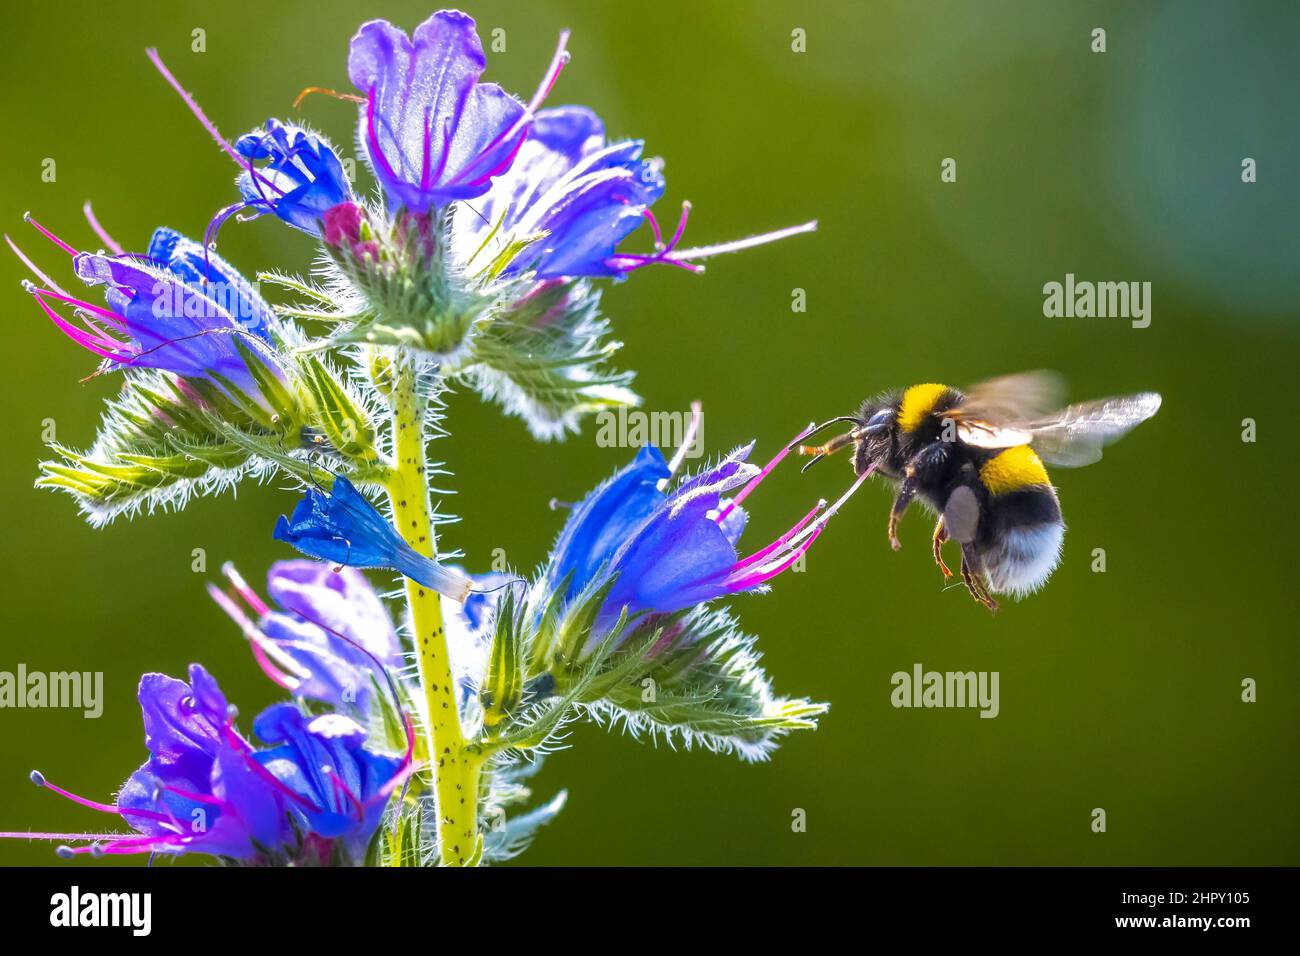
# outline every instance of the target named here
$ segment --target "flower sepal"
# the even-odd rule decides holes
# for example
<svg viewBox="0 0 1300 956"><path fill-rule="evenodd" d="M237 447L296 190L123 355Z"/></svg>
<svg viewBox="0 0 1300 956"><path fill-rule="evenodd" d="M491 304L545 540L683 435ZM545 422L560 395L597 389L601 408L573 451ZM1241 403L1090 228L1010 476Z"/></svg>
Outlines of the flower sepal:
<svg viewBox="0 0 1300 956"><path fill-rule="evenodd" d="M125 512L179 509L191 496L228 487L254 466L251 449L229 437L233 427L222 414L235 415L231 400L203 382L197 386L160 371L136 370L126 374L120 394L107 404L94 445L83 453L55 441L48 446L57 458L42 461L36 486L71 493L93 525L100 525ZM243 419L251 431L253 423Z"/></svg>
<svg viewBox="0 0 1300 956"><path fill-rule="evenodd" d="M452 361L463 354L474 325L489 318L496 299L448 259L446 218L440 211L418 214L403 211L385 220L355 204L348 204L325 215L325 251L338 271L358 292L357 308L337 315L342 327L324 344L332 346L356 343L405 346L430 353L440 362Z"/></svg>
<svg viewBox="0 0 1300 956"><path fill-rule="evenodd" d="M516 624L514 589L507 587L496 609L493 637L488 657L488 665L478 695L482 716L483 727L489 732L511 716L522 702L525 683L524 660L524 642Z"/></svg>
<svg viewBox="0 0 1300 956"><path fill-rule="evenodd" d="M318 447L355 464L366 465L375 463L380 458L376 443L377 429L373 415L362 398L349 384L344 375L331 369L322 359L308 353L301 360L304 384L310 394L311 406L308 440Z"/></svg>

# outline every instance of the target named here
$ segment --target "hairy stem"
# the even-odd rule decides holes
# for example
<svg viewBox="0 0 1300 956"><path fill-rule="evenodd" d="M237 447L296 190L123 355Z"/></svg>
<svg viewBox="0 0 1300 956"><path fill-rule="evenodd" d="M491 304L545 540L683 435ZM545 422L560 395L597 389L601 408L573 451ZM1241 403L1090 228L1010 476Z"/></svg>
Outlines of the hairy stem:
<svg viewBox="0 0 1300 956"><path fill-rule="evenodd" d="M437 808L437 826L440 861L445 865L465 865L475 863L479 855L477 803L481 758L468 749L459 718L453 674L449 657L439 594L407 578L405 585L412 633L417 655L419 681L428 716L425 729ZM425 398L419 391L414 358L395 349L390 405L392 416L394 462L387 488L397 527L410 545L425 556L436 557L436 541L431 519L429 497Z"/></svg>

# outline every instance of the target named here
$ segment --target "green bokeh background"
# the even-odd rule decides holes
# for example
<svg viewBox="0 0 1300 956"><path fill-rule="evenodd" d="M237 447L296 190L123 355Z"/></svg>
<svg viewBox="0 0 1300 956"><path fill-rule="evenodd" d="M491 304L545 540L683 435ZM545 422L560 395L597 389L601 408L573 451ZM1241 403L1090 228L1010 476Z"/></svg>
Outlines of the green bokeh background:
<svg viewBox="0 0 1300 956"><path fill-rule="evenodd" d="M551 101L591 104L616 136L637 135L668 162L663 219L683 197L695 203L687 241L703 244L818 217L818 234L709 264L706 276L647 269L605 297L649 410L672 410L702 398L711 450L756 437L763 456L808 420L848 412L867 392L924 380L964 383L1023 368L1059 368L1080 398L1146 388L1164 393L1164 410L1092 468L1056 474L1069 526L1064 562L1045 591L990 617L958 589L942 590L919 513L903 522L901 554L885 544L886 490L866 489L773 593L736 602L781 690L833 702L820 730L791 738L767 765L653 747L583 725L540 774L538 795L568 787L571 803L521 861L537 864L1300 864L1294 499L1300 129L1295 117L1300 9L1285 3L734 3L664 0L656 4L485 2L471 6L484 32L504 27L508 52L489 56L489 78L526 95L542 72L560 27L571 26L573 60ZM65 443L89 445L110 378L79 384L95 363L52 328L18 286L22 269L8 256L0 264L7 313L0 567L0 670L103 670L107 702L99 721L66 711L0 711L0 828L77 830L104 821L26 783L32 766L68 787L106 800L144 755L134 689L139 673L205 662L248 718L276 696L202 587L231 558L253 579L285 551L269 535L291 492L249 485L183 512L91 530L68 498L32 490L45 418ZM384 16L410 29L430 11L422 2L106 5L66 1L15 7L6 14L0 223L60 278L67 262L20 221L26 208L72 241L95 245L78 212L86 198L124 244L140 248L160 222L195 234L231 196L232 169L149 66L142 50L155 44L228 136L289 109L306 84L346 88L345 45L360 20ZM597 448L593 426L564 444L534 444L520 424L464 393L453 398L443 456L454 465L458 524L446 536L478 568L500 547L521 568L541 560L561 521L545 502L577 495L628 458L627 450ZM1000 671L1001 716L890 707L890 675L920 662L930 669ZM1041 286L1070 272L1084 279L1153 282L1153 324L1140 331L1121 320L1044 318ZM808 474L781 471L753 502L750 542L762 542L852 477L843 460ZM308 239L269 221L225 228L221 252L246 269L308 266ZM351 108L314 97L302 114L351 151ZM55 863L48 845L4 841L0 863ZM957 158L958 182L940 183L942 158ZM1242 157L1258 161L1258 183L1240 182ZM1089 52L1093 27L1107 29L1107 53ZM1244 677L1258 681L1258 703L1240 701ZM192 548L206 549L208 574L191 571ZM1106 549L1107 573L1091 573L1092 549ZM1090 831L1094 807L1108 812L1107 833ZM1240 440L1245 417L1258 421L1258 442ZM791 52L792 29L806 30L807 53ZM206 53L190 52L193 29L206 30ZM807 290L807 312L791 312L794 288ZM807 833L791 832L794 809L807 811ZM57 182L41 181L44 158L57 161Z"/></svg>

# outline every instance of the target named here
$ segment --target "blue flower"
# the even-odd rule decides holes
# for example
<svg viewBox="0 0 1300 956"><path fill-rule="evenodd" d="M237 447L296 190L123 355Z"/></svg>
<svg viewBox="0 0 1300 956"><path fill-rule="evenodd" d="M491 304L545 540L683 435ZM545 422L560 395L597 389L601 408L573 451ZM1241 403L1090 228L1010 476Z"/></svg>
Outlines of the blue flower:
<svg viewBox="0 0 1300 956"><path fill-rule="evenodd" d="M264 375L283 380L286 376L275 350L272 310L246 279L220 257L171 229L161 228L153 234L147 255L79 252L27 217L29 221L71 256L75 273L88 286L104 286L107 309L67 295L37 271L50 287L26 286L51 321L74 341L104 359L106 368L142 367L164 370L188 379L208 381L227 394L235 390L269 408L270 403L254 373L256 365ZM82 324L65 319L55 307L70 306Z"/></svg>
<svg viewBox="0 0 1300 956"><path fill-rule="evenodd" d="M277 326L274 312L249 281L214 251L170 228L160 226L152 235L146 256L150 262L167 270L189 286L202 288L219 301L229 305L228 311L238 319L243 327L269 345L275 345L272 330Z"/></svg>
<svg viewBox="0 0 1300 956"><path fill-rule="evenodd" d="M292 704L276 704L261 713L254 722L255 733L272 748L257 754L261 764L300 798L291 805L310 833L328 840L339 840L347 858L359 862L381 818L388 798L405 765L402 757L371 752L363 746L367 732L355 721L341 714L327 714L315 717L305 716Z"/></svg>
<svg viewBox="0 0 1300 956"><path fill-rule="evenodd" d="M468 596L472 583L468 578L415 551L396 530L344 476L336 476L330 494L310 487L290 518L280 517L273 532L274 539L286 542L310 557L358 568L383 568L395 570L417 582L455 600L462 601Z"/></svg>
<svg viewBox="0 0 1300 956"><path fill-rule="evenodd" d="M517 254L501 273L508 276L532 270L539 279L582 276L611 278L624 272L615 256L617 245L649 219L648 207L663 195L665 184L658 162L641 159L643 145L639 140L606 145L603 125L594 112L580 106L540 111L510 171L499 177L479 204L458 206L456 226L473 252L493 232L514 239L541 235Z"/></svg>
<svg viewBox="0 0 1300 956"><path fill-rule="evenodd" d="M609 560L620 545L634 534L646 520L663 506L665 497L658 484L669 479L672 474L661 452L653 446L645 446L638 451L632 462L586 496L572 511L554 547L549 572L551 588L557 587L566 577L568 581L565 599L570 599L585 587Z"/></svg>
<svg viewBox="0 0 1300 956"><path fill-rule="evenodd" d="M558 51L533 101L526 106L494 84L478 82L487 63L472 18L457 10L438 11L416 28L411 37L384 19L364 23L351 42L348 64L350 79L366 99L361 109L360 139L365 145L370 164L394 207L421 214L454 200L474 198L489 190L492 179L508 169L522 143L535 112L567 60L562 35Z"/></svg>
<svg viewBox="0 0 1300 956"><path fill-rule="evenodd" d="M214 245L216 233L228 217L244 210L253 209L253 217L270 212L291 225L314 236L320 236L320 220L329 208L352 199L352 192L338 157L323 137L299 127L268 118L264 128L244 135L233 146L222 137L215 126L167 67L154 48L146 51L156 68L215 142L242 170L236 183L244 199L217 212L207 228L205 245ZM254 164L264 160L268 161L260 167Z"/></svg>
<svg viewBox="0 0 1300 956"><path fill-rule="evenodd" d="M275 119L268 119L263 130L255 130L239 138L234 145L235 152L248 160L248 168L238 177L237 184L244 201L226 212L249 209L259 213L272 213L290 225L314 236L321 236L321 220L330 208L352 200L352 192L341 163L334 151L320 136L297 126L285 125ZM268 160L264 165L254 167L254 161Z"/></svg>
<svg viewBox="0 0 1300 956"><path fill-rule="evenodd" d="M740 558L736 548L747 518L739 506L807 433L807 429L761 469L745 461L753 445L741 447L710 468L669 488L680 459L669 465L656 448L643 448L631 463L585 497L573 510L552 553L547 583L554 588L567 578L567 600L583 589L617 576L598 616L598 630L613 623L621 612L660 614L676 612L734 593L758 590L804 555L832 516L862 484L862 477L828 510L821 501L785 534L747 557Z"/></svg>

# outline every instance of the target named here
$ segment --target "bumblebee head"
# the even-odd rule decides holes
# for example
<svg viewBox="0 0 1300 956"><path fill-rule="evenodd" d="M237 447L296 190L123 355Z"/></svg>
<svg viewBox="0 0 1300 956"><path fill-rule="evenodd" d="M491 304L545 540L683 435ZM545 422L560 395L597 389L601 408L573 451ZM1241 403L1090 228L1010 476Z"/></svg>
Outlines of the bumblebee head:
<svg viewBox="0 0 1300 956"><path fill-rule="evenodd" d="M903 398L901 394L890 394L867 400L860 408L852 431L854 447L854 469L860 474L873 464L878 471L888 477L896 477L902 470L905 460L900 422L900 414Z"/></svg>

